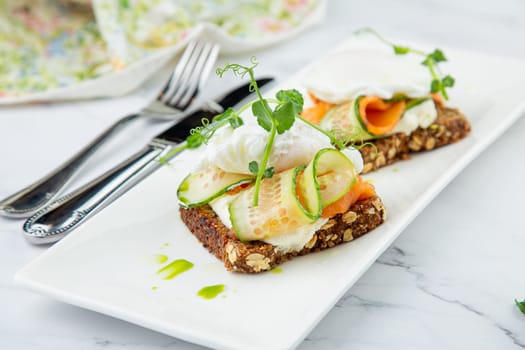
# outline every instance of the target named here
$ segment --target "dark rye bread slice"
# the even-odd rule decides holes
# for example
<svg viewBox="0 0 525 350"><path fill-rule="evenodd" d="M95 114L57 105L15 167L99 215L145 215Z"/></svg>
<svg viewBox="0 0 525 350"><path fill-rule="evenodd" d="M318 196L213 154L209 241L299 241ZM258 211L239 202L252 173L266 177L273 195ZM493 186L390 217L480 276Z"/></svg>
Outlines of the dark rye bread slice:
<svg viewBox="0 0 525 350"><path fill-rule="evenodd" d="M222 261L228 270L245 273L257 273L269 270L282 263L298 255L303 255L333 247L342 243L350 241L369 232L384 222L385 218L385 211L382 200L377 196L356 202L345 214L339 214L332 218L318 231L314 235L301 251L285 253L279 252L273 245L260 241L242 242L237 239L231 230L226 227L209 205L186 209L180 208L181 218L188 228L209 251Z"/></svg>
<svg viewBox="0 0 525 350"><path fill-rule="evenodd" d="M397 133L387 137L371 141L374 146L370 145L366 145L360 149L361 153L363 157L364 165L362 173L367 173L400 160L408 159L410 153L415 152L426 151L456 142L467 136L471 129L470 124L465 116L457 109L453 108L449 108L437 102L436 106L438 114L435 122L425 129L419 128L409 135L402 133Z"/></svg>

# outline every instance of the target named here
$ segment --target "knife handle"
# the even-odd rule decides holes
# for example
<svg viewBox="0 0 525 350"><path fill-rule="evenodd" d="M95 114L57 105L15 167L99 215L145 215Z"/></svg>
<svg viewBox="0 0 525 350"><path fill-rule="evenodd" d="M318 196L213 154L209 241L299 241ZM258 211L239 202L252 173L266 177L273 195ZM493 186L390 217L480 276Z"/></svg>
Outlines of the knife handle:
<svg viewBox="0 0 525 350"><path fill-rule="evenodd" d="M41 209L28 219L23 226L24 234L27 240L35 244L45 244L54 242L59 240L90 217L116 199L148 175L161 166L159 159L169 152L170 147L149 145L114 168L69 195L61 198Z"/></svg>
<svg viewBox="0 0 525 350"><path fill-rule="evenodd" d="M26 218L30 216L40 208L48 203L56 197L59 193L79 171L86 162L99 147L112 137L111 136L137 118L140 114L131 114L117 121L95 139L87 145L71 158L43 178L8 197L0 201L0 215L15 218Z"/></svg>

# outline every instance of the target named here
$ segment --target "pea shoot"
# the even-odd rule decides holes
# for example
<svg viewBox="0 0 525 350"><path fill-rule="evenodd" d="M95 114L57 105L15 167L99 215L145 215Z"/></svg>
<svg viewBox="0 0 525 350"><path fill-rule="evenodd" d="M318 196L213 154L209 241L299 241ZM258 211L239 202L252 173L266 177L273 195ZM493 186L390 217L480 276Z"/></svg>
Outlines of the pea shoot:
<svg viewBox="0 0 525 350"><path fill-rule="evenodd" d="M257 118L257 124L270 133L270 135L264 150L263 157L260 164L255 160L249 162L249 171L256 176L253 205L257 207L261 182L263 178L269 178L273 176L274 171L273 167L267 167L271 151L277 134L282 134L293 126L296 117L302 110L304 101L302 95L296 90L281 90L276 93L276 99L267 100L263 97L258 87L255 79L254 70L258 63L255 57L251 57L249 66L238 64L227 64L222 68L217 68L217 73L221 78L227 71L231 71L236 75L242 78L248 75L250 80L250 90L256 93L258 99L251 103L252 115ZM275 105L272 110L270 103Z"/></svg>
<svg viewBox="0 0 525 350"><path fill-rule="evenodd" d="M195 149L208 142L219 128L229 125L235 129L244 124L240 114L251 107L253 116L257 118L257 124L270 133L269 138L265 147L262 159L259 164L255 159L249 163L248 169L256 178L253 205L257 207L261 182L263 178L272 178L275 169L267 166L276 135L284 133L292 127L298 114L302 111L304 101L302 95L296 90L279 90L274 99L264 99L256 82L254 70L258 63L255 57L251 57L250 65L234 64L227 64L223 67L217 69L216 73L221 77L228 71L242 78L248 76L250 80L249 90L257 94L257 99L244 105L236 111L231 108L213 118L211 122L207 118L202 118L202 126L192 129L185 143L175 148L160 160L164 163L173 156L187 149ZM273 109L270 104L274 105Z"/></svg>
<svg viewBox="0 0 525 350"><path fill-rule="evenodd" d="M442 50L436 49L429 53L409 47L395 44L387 40L374 30L370 28L364 28L356 32L359 33L369 33L375 36L382 42L392 47L395 54L398 55L415 54L424 57L424 60L420 63L427 67L431 75L432 79L430 87L430 92L435 93L439 92L445 100L449 99L448 94L446 89L454 86L456 80L451 76L446 74L443 78L439 69L438 64L447 60Z"/></svg>
<svg viewBox="0 0 525 350"><path fill-rule="evenodd" d="M183 143L169 152L159 160L162 164L166 164L170 158L187 149L195 149L208 142L218 129L229 124L234 129L243 125L243 121L237 113L230 107L222 113L215 116L211 122L206 118L201 118L202 125L191 130L190 135L186 138L186 142Z"/></svg>
<svg viewBox="0 0 525 350"><path fill-rule="evenodd" d="M249 90L257 94L257 99L242 106L236 112L232 107L213 118L211 122L207 118L202 118L202 126L192 129L186 141L161 159L161 162L165 162L173 156L186 149L194 149L208 143L218 129L229 125L234 129L243 125L243 120L240 116L244 111L250 108L260 127L269 132L269 137L264 149L260 164L256 159L249 162L247 170L256 177L253 203L253 207L258 205L259 194L261 183L264 178L271 178L274 174L274 167L267 167L276 135L284 133L292 127L297 118L324 134L330 139L332 144L339 149L347 148L347 141L342 140L329 131L324 130L301 117L304 101L302 94L295 89L281 90L276 93L275 98L264 98L260 91L255 78L254 70L258 63L255 57L251 57L249 65L235 64L227 64L223 67L216 70L217 74L221 77L228 71L241 78L248 76L250 80Z"/></svg>

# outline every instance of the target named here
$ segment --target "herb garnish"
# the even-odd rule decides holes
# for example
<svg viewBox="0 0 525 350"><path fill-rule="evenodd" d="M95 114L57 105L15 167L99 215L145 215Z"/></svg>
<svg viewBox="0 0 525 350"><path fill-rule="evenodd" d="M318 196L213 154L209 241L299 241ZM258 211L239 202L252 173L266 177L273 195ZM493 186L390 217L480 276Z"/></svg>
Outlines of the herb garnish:
<svg viewBox="0 0 525 350"><path fill-rule="evenodd" d="M411 48L407 46L397 45L387 40L374 30L370 28L365 28L357 31L357 33L363 33L361 32L371 33L384 43L392 47L396 55L403 55L411 53L425 57L421 63L428 68L433 80L432 80L430 88L431 93L439 92L447 101L448 99L448 95L446 89L454 86L455 80L452 76L446 74L443 78L439 69L438 64L447 60L442 50L436 49L430 53L425 52L421 50Z"/></svg>
<svg viewBox="0 0 525 350"><path fill-rule="evenodd" d="M525 313L525 299L521 301L521 302L515 299L515 303L519 309L524 315Z"/></svg>
<svg viewBox="0 0 525 350"><path fill-rule="evenodd" d="M253 202L254 207L258 205L259 192L262 179L272 177L274 172L273 167L267 168L269 158L274 142L276 134L281 134L288 130L293 126L296 117L302 110L304 101L302 95L296 90L280 90L276 95L276 99L268 100L263 97L257 85L254 74L254 69L258 64L256 58L252 56L250 60L250 66L238 64L227 64L222 68L217 68L217 73L221 78L225 72L231 71L236 75L242 78L249 74L250 82L250 91L254 91L257 95L258 99L251 103L252 113L257 119L258 125L270 133L270 135L264 150L263 157L260 164L255 160L250 162L249 167L250 172L256 175L256 179ZM272 110L270 103L276 104Z"/></svg>
<svg viewBox="0 0 525 350"><path fill-rule="evenodd" d="M211 122L206 118L201 118L202 125L191 130L190 135L186 138L186 142L175 148L168 153L159 160L159 163L166 164L169 159L186 149L194 149L199 147L202 145L207 143L218 129L228 124L233 128L237 128L243 124L243 120L239 116L240 111L236 113L231 106L222 113L215 116Z"/></svg>
<svg viewBox="0 0 525 350"><path fill-rule="evenodd" d="M161 163L166 163L171 157L186 149L195 149L208 142L218 129L229 124L234 129L244 124L240 114L251 107L253 116L257 118L257 124L270 133L270 135L264 150L263 157L259 164L255 159L248 164L248 171L256 177L253 202L253 206L257 206L261 182L265 178L271 178L274 174L274 167L267 167L271 151L277 134L282 134L291 128L297 118L327 136L336 148L341 149L347 148L348 140L344 140L308 121L299 115L302 111L304 102L302 94L294 89L277 91L275 98L263 98L256 81L254 71L258 63L255 57L251 57L249 66L238 64L227 64L222 68L218 68L216 72L221 78L227 70L242 78L248 75L250 80L249 90L257 94L257 99L242 106L236 111L230 108L213 118L211 122L207 118L202 118L202 125L191 130L186 142L174 149L161 159ZM274 106L273 110L270 105Z"/></svg>
<svg viewBox="0 0 525 350"><path fill-rule="evenodd" d="M270 133L260 164L255 160L249 163L249 171L256 176L255 189L253 205L258 206L258 197L262 178L271 178L274 173L274 167L267 167L276 134L282 134L293 126L295 119L302 110L304 101L301 93L296 90L279 90L274 99L264 99L255 80L254 69L258 64L256 57L251 57L250 66L238 64L227 64L222 68L218 68L216 72L221 78L227 70L242 78L248 75L250 80L249 90L257 94L257 99L244 105L236 111L231 108L213 118L211 122L207 118L202 119L202 126L192 129L185 143L174 149L161 159L161 163L166 163L170 158L186 149L193 149L207 143L218 129L228 124L234 129L244 124L239 115L251 106L253 116L257 118L258 125ZM273 110L269 104L275 105ZM327 132L323 131L324 134L329 135ZM331 140L335 138L329 136Z"/></svg>

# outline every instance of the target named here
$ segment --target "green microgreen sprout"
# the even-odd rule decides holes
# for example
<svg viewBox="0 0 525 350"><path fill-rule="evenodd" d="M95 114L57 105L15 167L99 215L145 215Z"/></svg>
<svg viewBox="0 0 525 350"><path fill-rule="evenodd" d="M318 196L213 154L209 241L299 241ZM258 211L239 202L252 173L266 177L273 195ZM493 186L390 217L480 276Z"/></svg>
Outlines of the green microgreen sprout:
<svg viewBox="0 0 525 350"><path fill-rule="evenodd" d="M442 50L436 49L430 53L409 47L395 44L387 40L374 30L370 28L363 28L365 29L358 30L357 33L370 33L386 44L392 47L396 55L405 55L410 53L419 55L425 58L421 63L428 68L432 78L430 88L430 92L433 93L439 92L445 100L448 100L448 94L446 89L454 86L456 80L451 76L446 74L443 78L439 69L438 64L447 60Z"/></svg>
<svg viewBox="0 0 525 350"><path fill-rule="evenodd" d="M257 206L261 183L264 178L270 178L274 175L275 167L268 167L268 163L275 139L277 134L282 134L291 128L297 118L327 136L333 145L339 149L345 149L348 145L348 140L343 140L328 131L324 130L301 117L304 101L302 94L294 89L277 91L275 98L263 98L256 81L254 71L258 63L255 57L251 57L249 66L238 64L227 64L223 67L216 70L217 74L221 77L228 71L241 78L248 76L250 80L249 90L257 94L257 99L242 106L236 112L232 107L213 118L211 122L206 118L202 118L202 125L191 130L186 142L174 149L161 159L161 163L166 163L170 158L184 150L197 148L208 142L219 128L229 125L235 129L244 124L240 115L247 109L251 107L253 116L257 118L258 125L270 133L267 143L264 149L263 156L259 164L255 159L248 164L248 171L256 177L254 191L253 206Z"/></svg>
<svg viewBox="0 0 525 350"><path fill-rule="evenodd" d="M183 143L169 152L159 160L160 163L165 164L175 155L187 149L195 149L208 142L218 129L228 124L234 129L239 127L243 124L243 120L240 117L238 112L236 112L230 107L222 113L215 116L211 121L207 118L201 118L202 125L191 130L190 135L186 138L186 142Z"/></svg>
<svg viewBox="0 0 525 350"><path fill-rule="evenodd" d="M516 299L514 300L516 305L523 314L525 315L525 299L521 301L521 302Z"/></svg>
<svg viewBox="0 0 525 350"><path fill-rule="evenodd" d="M299 115L297 118L301 120L305 123L327 136L330 140L331 144L339 150L351 147L359 150L366 146L369 146L373 148L375 154L379 154L379 153L375 144L371 142L365 142L361 139L357 139L351 136L352 132L348 132L339 127L336 127L328 131L328 130L323 129L319 126L310 122ZM355 127L358 132L360 129L359 127Z"/></svg>
<svg viewBox="0 0 525 350"><path fill-rule="evenodd" d="M251 103L252 114L257 118L257 124L270 133L270 135L264 150L263 157L260 164L255 161L250 162L248 170L256 176L254 195L253 202L253 206L258 206L259 193L262 179L272 177L274 172L273 167L267 168L270 154L277 134L282 134L293 126L296 117L302 110L304 101L302 95L296 90L282 90L276 93L276 99L268 100L263 97L257 85L255 78L254 69L258 64L256 57L251 57L249 67L241 64L227 64L222 68L217 68L217 74L221 77L228 71L232 71L234 75L238 76L242 78L248 75L250 80L250 91L256 92L257 100ZM272 110L270 103L276 104Z"/></svg>

